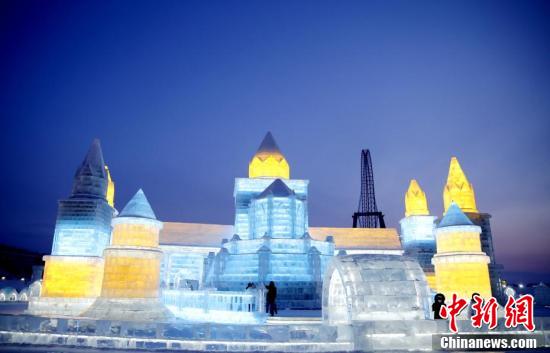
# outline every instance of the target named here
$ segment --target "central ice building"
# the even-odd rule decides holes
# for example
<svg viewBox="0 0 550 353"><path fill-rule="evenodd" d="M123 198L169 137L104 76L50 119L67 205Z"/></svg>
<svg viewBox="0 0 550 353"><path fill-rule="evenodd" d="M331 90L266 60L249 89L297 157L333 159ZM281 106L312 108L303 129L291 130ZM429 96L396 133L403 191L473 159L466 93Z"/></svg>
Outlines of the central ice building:
<svg viewBox="0 0 550 353"><path fill-rule="evenodd" d="M214 288L218 290L243 291L250 282L260 286L271 281L276 283L278 290L277 302L280 308L320 308L323 275L332 257L339 252L366 253L403 254L396 229L310 228L308 224L308 180L290 179L290 166L269 132L249 164L249 178L236 178L234 187L235 213L235 225L221 225L165 222L160 241L164 254L161 279L163 288Z"/></svg>

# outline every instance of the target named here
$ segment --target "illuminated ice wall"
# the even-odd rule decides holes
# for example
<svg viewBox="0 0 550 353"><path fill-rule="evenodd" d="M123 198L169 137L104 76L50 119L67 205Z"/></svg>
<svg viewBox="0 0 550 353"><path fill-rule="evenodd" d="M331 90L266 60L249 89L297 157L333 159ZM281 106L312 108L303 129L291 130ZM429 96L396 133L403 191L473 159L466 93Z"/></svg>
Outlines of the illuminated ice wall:
<svg viewBox="0 0 550 353"><path fill-rule="evenodd" d="M277 179L266 188L263 192L253 199L250 206L249 215L251 238L256 239L261 237L267 234L275 238L294 238L305 233L307 227L306 223L307 219L307 205L305 200L298 197L281 179Z"/></svg>
<svg viewBox="0 0 550 353"><path fill-rule="evenodd" d="M255 239L254 232L258 230L254 228L256 223L261 224L261 219L256 220L255 218L251 220L251 214L255 217L261 218L262 204L267 213L267 204L268 194L263 201L255 201L255 207L251 207L251 203L255 199L269 186L277 179L271 178L236 178L235 183L234 193L236 210L235 213L235 232L243 239ZM307 199L307 191L309 180L284 180L283 182L294 194L295 199L297 199L303 209L303 229L307 228L308 217L307 214L307 203L301 200ZM259 237L263 236L265 232L260 234ZM276 201L282 201L280 198ZM273 211L273 206L270 210Z"/></svg>

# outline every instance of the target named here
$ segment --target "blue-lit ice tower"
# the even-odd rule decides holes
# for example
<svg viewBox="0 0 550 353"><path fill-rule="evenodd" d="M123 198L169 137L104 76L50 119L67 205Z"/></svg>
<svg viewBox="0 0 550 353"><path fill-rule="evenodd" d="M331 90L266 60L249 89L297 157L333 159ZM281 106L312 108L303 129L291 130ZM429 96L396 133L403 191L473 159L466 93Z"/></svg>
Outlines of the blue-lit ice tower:
<svg viewBox="0 0 550 353"><path fill-rule="evenodd" d="M281 308L304 308L309 309L320 308L321 304L320 298L323 272L334 253L334 245L332 241L318 241L311 239L308 233L307 189L309 180L290 180L289 165L269 132L264 139L249 165L249 178L236 178L234 192L236 209L235 220L235 234L231 240L224 242L216 259L207 270L207 281L221 290L244 290L249 281L259 286L274 281L278 289L277 305Z"/></svg>
<svg viewBox="0 0 550 353"><path fill-rule="evenodd" d="M416 258L425 273L427 281L430 287L435 291L435 278L434 267L431 261L436 251L435 228L435 216L431 216L428 207L426 195L419 185L417 181L413 179L410 183L409 187L405 195L405 218L400 220L400 236L405 255Z"/></svg>
<svg viewBox="0 0 550 353"><path fill-rule="evenodd" d="M107 199L110 178L105 165L99 141L95 139L83 161L75 173L71 195L66 199L59 201L57 218L51 255L44 256L45 266L41 296L34 301L29 303L29 312L36 314L45 314L78 315L89 306L100 293L102 284L104 263L103 250L110 244L111 222L114 211ZM114 192L111 188L110 196L113 197Z"/></svg>

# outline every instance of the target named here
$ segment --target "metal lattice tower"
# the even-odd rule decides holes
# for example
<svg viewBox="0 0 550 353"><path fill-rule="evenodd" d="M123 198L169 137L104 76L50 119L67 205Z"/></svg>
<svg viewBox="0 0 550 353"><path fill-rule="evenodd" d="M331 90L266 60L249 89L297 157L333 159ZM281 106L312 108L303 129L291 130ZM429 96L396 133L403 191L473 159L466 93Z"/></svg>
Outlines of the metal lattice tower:
<svg viewBox="0 0 550 353"><path fill-rule="evenodd" d="M376 203L374 184L374 180L371 157L368 149L361 151L361 192L359 202L358 211L353 214L353 228L385 228L385 224L382 212L378 211Z"/></svg>

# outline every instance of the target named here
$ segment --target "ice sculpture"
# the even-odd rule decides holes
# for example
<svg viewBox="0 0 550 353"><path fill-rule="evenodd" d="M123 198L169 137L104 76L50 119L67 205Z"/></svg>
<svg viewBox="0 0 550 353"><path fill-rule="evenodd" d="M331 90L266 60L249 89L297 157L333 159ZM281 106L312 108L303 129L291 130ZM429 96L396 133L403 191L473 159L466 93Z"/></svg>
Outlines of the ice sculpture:
<svg viewBox="0 0 550 353"><path fill-rule="evenodd" d="M84 160L76 172L71 196L67 199L59 202L58 213L51 256L45 256L44 282L41 297L93 298L99 294L103 272L103 263L102 254L105 247L109 244L113 211L106 200L107 186L108 182L103 157L99 140L95 139L92 144Z"/></svg>
<svg viewBox="0 0 550 353"><path fill-rule="evenodd" d="M491 290L488 266L490 259L481 249L480 237L481 227L474 225L471 221L462 211L456 203L452 201L445 215L436 228L437 252L431 260L435 267L437 291L450 298L453 293L464 299L470 298L473 293L479 293L482 297L489 298L491 294Z"/></svg>
<svg viewBox="0 0 550 353"><path fill-rule="evenodd" d="M167 319L171 316L169 312L160 302L159 298L160 294L159 289L160 264L162 253L158 245L159 232L162 227L162 222L158 221L143 191L140 189L127 204L118 216L112 220L113 228L111 245L105 249L104 254L105 263L101 295L83 315L87 317L116 320L130 320L147 321Z"/></svg>
<svg viewBox="0 0 550 353"><path fill-rule="evenodd" d="M111 228L110 224L113 211L106 200L107 186L108 182L102 153L99 141L95 138L84 160L75 174L72 193L68 200L60 200L52 250L52 255L73 256L101 256L104 249L109 243Z"/></svg>
<svg viewBox="0 0 550 353"><path fill-rule="evenodd" d="M384 255L363 254L357 255L335 256L325 273L323 287L323 320L330 325L342 325L354 323L360 321L383 320L420 320L429 318L430 313L431 295L423 272L416 259L397 255Z"/></svg>
<svg viewBox="0 0 550 353"><path fill-rule="evenodd" d="M323 270L334 253L334 242L313 240L308 233L307 188L309 181L274 178L278 174L262 173L253 173L251 166L250 178L236 178L234 192L236 208L235 223L235 236L222 244L222 248L213 261L207 261L206 275L208 284L227 291L243 291L249 282L257 283L261 286L270 281L274 281L278 288L278 297L277 304L282 308L320 308L320 294ZM287 163L269 132L253 159L251 165L258 159L281 158Z"/></svg>
<svg viewBox="0 0 550 353"><path fill-rule="evenodd" d="M435 238L435 216L431 216L428 207L426 196L417 181L413 179L410 183L409 187L405 195L405 218L400 220L400 235L405 255L416 258L424 271L428 282L431 288L435 289L435 279L434 268L431 261L436 249Z"/></svg>

